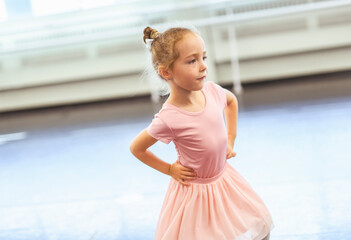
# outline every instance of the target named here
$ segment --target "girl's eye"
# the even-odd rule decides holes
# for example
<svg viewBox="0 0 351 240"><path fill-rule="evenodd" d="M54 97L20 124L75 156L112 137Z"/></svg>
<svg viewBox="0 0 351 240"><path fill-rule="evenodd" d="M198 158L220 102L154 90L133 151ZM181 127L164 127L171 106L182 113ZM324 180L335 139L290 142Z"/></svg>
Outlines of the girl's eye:
<svg viewBox="0 0 351 240"><path fill-rule="evenodd" d="M203 60L206 60L207 58L207 56L205 56L204 55Z"/></svg>
<svg viewBox="0 0 351 240"><path fill-rule="evenodd" d="M192 64L190 63L195 63L196 60L194 59L188 62L189 63Z"/></svg>

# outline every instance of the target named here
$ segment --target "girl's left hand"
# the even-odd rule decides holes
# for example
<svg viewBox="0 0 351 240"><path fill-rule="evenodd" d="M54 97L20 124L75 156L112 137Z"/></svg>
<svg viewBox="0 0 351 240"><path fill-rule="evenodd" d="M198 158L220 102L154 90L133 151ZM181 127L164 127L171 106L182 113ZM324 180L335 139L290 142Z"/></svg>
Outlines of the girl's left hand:
<svg viewBox="0 0 351 240"><path fill-rule="evenodd" d="M227 148L226 159L228 159L236 156L236 152L233 151L233 147L232 147L228 145Z"/></svg>

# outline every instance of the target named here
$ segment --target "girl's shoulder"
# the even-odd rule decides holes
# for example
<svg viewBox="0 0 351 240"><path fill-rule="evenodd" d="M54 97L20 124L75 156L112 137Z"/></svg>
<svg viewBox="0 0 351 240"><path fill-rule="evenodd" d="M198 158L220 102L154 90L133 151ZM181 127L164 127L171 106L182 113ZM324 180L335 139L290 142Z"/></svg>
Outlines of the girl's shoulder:
<svg viewBox="0 0 351 240"><path fill-rule="evenodd" d="M218 96L219 91L218 91L221 86L216 83L212 81L208 81L208 83L207 81L204 87L205 88L207 93L213 96Z"/></svg>
<svg viewBox="0 0 351 240"><path fill-rule="evenodd" d="M177 113L170 105L165 102L166 103L163 103L159 111L155 114L154 113L154 117L158 117L165 121L174 117Z"/></svg>
<svg viewBox="0 0 351 240"><path fill-rule="evenodd" d="M222 87L218 84L212 81L207 81L205 85L206 85L207 89L209 89L213 91L217 91L218 88L220 88Z"/></svg>
<svg viewBox="0 0 351 240"><path fill-rule="evenodd" d="M225 89L223 87L216 83L211 81L209 81L207 85L207 92L213 96L220 104L223 108L226 107L227 102Z"/></svg>

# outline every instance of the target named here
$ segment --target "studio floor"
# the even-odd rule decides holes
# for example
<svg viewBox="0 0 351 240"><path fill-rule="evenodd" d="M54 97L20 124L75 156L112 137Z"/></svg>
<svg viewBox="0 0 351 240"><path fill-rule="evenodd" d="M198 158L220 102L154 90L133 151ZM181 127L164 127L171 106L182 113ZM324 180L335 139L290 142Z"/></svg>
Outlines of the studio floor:
<svg viewBox="0 0 351 240"><path fill-rule="evenodd" d="M153 105L146 96L135 99L129 99L23 111L0 113L0 240L7 240L93 240L152 240L158 217L170 177L159 172L142 163L129 152L129 145L133 138L150 123L160 106ZM271 240L342 240L351 239L351 159L350 155L351 133L351 72L332 74L245 85L243 94L239 97L239 111L237 137L235 144L236 157L228 160L246 179L261 197L271 212L275 225L271 233ZM177 158L173 143L168 145L158 142L149 149L166 162L173 163Z"/></svg>

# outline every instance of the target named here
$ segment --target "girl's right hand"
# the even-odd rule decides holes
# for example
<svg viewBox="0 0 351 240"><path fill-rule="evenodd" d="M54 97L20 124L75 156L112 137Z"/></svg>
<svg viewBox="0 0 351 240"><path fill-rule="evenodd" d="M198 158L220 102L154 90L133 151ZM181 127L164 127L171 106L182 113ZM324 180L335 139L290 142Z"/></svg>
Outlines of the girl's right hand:
<svg viewBox="0 0 351 240"><path fill-rule="evenodd" d="M169 175L184 185L190 185L190 184L185 182L185 180L189 179L191 180L196 179L196 173L193 169L186 167L182 165L177 161L172 164L171 165L169 169Z"/></svg>

